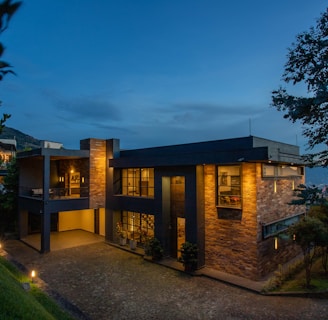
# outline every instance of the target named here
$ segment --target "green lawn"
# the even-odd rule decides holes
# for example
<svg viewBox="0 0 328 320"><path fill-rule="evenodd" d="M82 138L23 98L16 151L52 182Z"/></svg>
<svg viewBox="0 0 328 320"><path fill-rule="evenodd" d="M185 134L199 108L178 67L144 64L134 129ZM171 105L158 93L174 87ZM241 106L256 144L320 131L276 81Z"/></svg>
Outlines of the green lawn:
<svg viewBox="0 0 328 320"><path fill-rule="evenodd" d="M305 288L305 272L306 271L302 270L294 275L291 279L286 281L277 289L274 291L285 292L306 292L310 293L326 291L328 292L328 274L324 273L321 263L320 257L313 265L311 275L311 288Z"/></svg>
<svg viewBox="0 0 328 320"><path fill-rule="evenodd" d="M53 300L40 290L37 286L32 283L30 283L30 290L27 291L23 289L22 282L30 282L30 280L27 276L18 271L18 269L2 257L0 257L0 319L22 319L26 320L45 319L52 319L71 320L73 319L58 306L54 300Z"/></svg>

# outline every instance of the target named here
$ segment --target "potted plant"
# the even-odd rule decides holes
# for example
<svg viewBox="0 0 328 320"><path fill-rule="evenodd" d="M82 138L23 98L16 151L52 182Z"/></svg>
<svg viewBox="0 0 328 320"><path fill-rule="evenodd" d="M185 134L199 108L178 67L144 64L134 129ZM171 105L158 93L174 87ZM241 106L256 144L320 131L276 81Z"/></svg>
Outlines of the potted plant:
<svg viewBox="0 0 328 320"><path fill-rule="evenodd" d="M123 229L121 222L117 222L116 226L116 230L119 240L119 244L123 246L126 245L126 233Z"/></svg>
<svg viewBox="0 0 328 320"><path fill-rule="evenodd" d="M152 260L157 261L162 259L164 250L163 249L161 243L157 238L154 237L152 238L147 239L145 246L145 254L152 257Z"/></svg>
<svg viewBox="0 0 328 320"><path fill-rule="evenodd" d="M134 237L133 235L131 239L129 239L129 241L130 249L132 250L136 250L137 244L137 240L134 239Z"/></svg>
<svg viewBox="0 0 328 320"><path fill-rule="evenodd" d="M196 270L197 269L197 265L198 257L197 259L198 251L197 244L195 244L188 242L186 242L181 245L181 250L180 248L181 255L179 258L179 262L183 263L185 271L188 272L192 272Z"/></svg>

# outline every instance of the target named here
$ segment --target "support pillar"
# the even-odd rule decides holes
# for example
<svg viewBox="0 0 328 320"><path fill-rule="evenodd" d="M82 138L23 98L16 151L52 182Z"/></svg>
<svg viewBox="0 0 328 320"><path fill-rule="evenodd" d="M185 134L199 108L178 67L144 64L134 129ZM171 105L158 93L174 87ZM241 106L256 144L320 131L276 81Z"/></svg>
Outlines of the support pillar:
<svg viewBox="0 0 328 320"><path fill-rule="evenodd" d="M49 192L50 182L50 156L45 155L43 159L43 197L41 213L41 249L41 253L45 253L50 251L50 243L51 221L51 212L48 211Z"/></svg>

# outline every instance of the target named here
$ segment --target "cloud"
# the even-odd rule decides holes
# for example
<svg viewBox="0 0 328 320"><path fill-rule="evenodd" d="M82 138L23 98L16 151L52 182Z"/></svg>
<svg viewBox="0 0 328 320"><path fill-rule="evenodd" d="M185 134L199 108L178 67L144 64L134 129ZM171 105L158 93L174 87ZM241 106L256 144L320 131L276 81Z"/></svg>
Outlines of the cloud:
<svg viewBox="0 0 328 320"><path fill-rule="evenodd" d="M225 126L230 123L235 123L244 122L251 117L258 116L263 111L259 108L246 106L223 106L219 104L199 103L189 103L174 103L166 107L159 107L155 108L150 111L145 124L154 123L165 125L172 127L183 127L185 128L197 126L202 126L206 127L209 125L215 125L220 124Z"/></svg>
<svg viewBox="0 0 328 320"><path fill-rule="evenodd" d="M122 120L121 112L119 107L112 103L109 99L104 96L100 97L96 95L83 96L75 97L64 97L56 92L46 89L48 90L42 90L42 94L48 98L55 109L56 113L56 117L62 120L70 122L72 121L77 122L85 122L90 123L94 121L100 122L107 121L118 121Z"/></svg>
<svg viewBox="0 0 328 320"><path fill-rule="evenodd" d="M69 120L81 120L79 121L87 120L88 122L94 120L101 121L105 120L117 121L121 120L121 114L119 108L110 102L105 100L98 99L94 99L90 97L80 98L62 99L58 101L56 106L61 114L61 118L65 118Z"/></svg>

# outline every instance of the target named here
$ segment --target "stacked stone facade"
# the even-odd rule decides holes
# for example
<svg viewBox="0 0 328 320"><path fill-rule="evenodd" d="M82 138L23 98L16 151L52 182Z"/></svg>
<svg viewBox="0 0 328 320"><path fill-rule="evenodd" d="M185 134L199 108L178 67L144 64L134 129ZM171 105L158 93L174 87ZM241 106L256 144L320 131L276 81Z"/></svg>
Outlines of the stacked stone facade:
<svg viewBox="0 0 328 320"><path fill-rule="evenodd" d="M105 207L106 189L106 140L94 139L89 139L85 140L82 140L80 145L82 150L90 150L89 175L89 207L97 209L98 208Z"/></svg>
<svg viewBox="0 0 328 320"><path fill-rule="evenodd" d="M259 224L258 236L259 276L263 276L276 269L279 264L283 264L299 254L301 249L292 241L278 237L278 248L274 249L274 236L263 240L262 229L262 225L267 224L300 214L305 213L305 207L301 206L290 205L291 200L295 197L294 188L304 183L304 176L300 176L281 178L262 178L261 164L257 164L257 172L256 176L257 182L257 208Z"/></svg>
<svg viewBox="0 0 328 320"><path fill-rule="evenodd" d="M299 253L295 245L280 240L280 246L278 250L274 250L274 237L264 240L262 234L262 224L271 222L297 214L303 209L288 204L293 196L292 185L296 186L304 182L303 178L295 177L294 182L290 179L281 180L266 179L262 178L262 165L258 163L241 163L242 196L242 218L238 220L219 219L217 203L217 176L216 165L206 165L204 169L205 221L205 265L211 268L252 279L258 279L275 269L280 263L284 263L294 256ZM276 192L274 192L274 183L276 183Z"/></svg>

